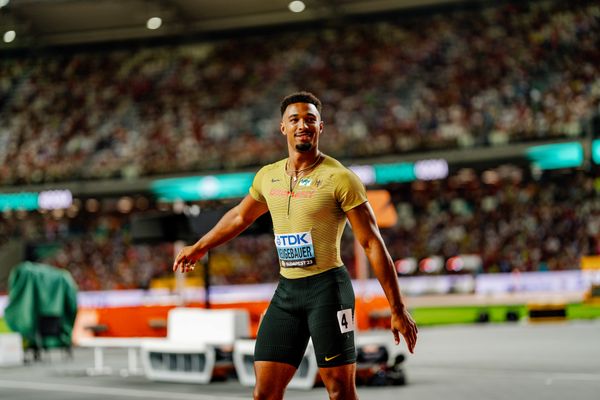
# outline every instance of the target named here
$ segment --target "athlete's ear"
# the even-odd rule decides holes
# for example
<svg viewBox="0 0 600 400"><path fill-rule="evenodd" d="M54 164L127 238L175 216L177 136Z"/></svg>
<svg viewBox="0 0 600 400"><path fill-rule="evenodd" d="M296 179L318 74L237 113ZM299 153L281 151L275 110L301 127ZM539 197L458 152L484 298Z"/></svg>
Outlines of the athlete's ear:
<svg viewBox="0 0 600 400"><path fill-rule="evenodd" d="M285 136L286 136L285 130L285 126L283 120L280 123L280 131L284 137Z"/></svg>

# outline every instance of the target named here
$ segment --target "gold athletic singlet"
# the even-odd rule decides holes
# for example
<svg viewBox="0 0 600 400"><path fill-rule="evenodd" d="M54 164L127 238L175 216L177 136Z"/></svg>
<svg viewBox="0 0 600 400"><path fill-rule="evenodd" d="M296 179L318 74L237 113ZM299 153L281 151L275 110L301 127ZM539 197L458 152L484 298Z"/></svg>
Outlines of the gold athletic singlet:
<svg viewBox="0 0 600 400"><path fill-rule="evenodd" d="M356 175L335 159L324 155L324 159L314 170L298 179L292 191L290 191L292 179L285 171L287 158L265 166L258 171L249 192L254 199L267 204L272 217L281 275L289 279L294 279L314 275L343 265L340 255L340 241L346 221L345 212L367 201L365 187Z"/></svg>

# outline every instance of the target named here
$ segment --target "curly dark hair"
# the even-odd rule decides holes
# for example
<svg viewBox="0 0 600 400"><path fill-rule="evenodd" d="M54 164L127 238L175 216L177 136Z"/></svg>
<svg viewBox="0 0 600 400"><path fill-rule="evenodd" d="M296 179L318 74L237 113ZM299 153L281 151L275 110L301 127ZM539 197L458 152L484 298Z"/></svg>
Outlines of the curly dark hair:
<svg viewBox="0 0 600 400"><path fill-rule="evenodd" d="M320 115L321 114L322 104L320 100L313 94L305 91L301 91L290 94L283 99L280 106L281 115L283 116L287 107L291 104L298 103L309 103L315 105Z"/></svg>

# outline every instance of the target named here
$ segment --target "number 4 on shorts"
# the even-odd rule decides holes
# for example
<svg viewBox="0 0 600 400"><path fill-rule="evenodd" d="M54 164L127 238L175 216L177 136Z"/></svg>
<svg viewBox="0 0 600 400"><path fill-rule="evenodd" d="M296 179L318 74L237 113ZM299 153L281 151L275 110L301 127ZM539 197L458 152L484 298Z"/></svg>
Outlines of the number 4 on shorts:
<svg viewBox="0 0 600 400"><path fill-rule="evenodd" d="M341 333L345 333L350 332L354 330L354 322L353 313L351 308L348 309L337 311L337 316Z"/></svg>

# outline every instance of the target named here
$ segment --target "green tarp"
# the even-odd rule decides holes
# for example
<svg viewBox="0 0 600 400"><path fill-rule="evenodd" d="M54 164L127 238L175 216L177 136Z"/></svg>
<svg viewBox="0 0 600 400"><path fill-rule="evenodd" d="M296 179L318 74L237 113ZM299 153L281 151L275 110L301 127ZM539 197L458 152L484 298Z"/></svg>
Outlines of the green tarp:
<svg viewBox="0 0 600 400"><path fill-rule="evenodd" d="M8 304L5 310L4 317L8 325L12 330L21 334L26 341L27 346L41 348L64 347L70 347L72 331L77 311L77 286L68 271L42 264L25 262L13 268L9 276L9 282Z"/></svg>

